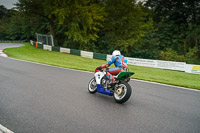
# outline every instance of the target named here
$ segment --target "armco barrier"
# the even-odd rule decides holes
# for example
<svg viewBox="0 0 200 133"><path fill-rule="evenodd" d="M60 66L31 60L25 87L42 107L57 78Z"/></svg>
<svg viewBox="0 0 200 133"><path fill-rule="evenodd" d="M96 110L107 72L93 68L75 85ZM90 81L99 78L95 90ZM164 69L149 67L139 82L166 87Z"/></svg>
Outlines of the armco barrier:
<svg viewBox="0 0 200 133"><path fill-rule="evenodd" d="M99 59L106 60L107 59L107 55L106 54L94 53L93 56L94 59Z"/></svg>
<svg viewBox="0 0 200 133"><path fill-rule="evenodd" d="M45 50L52 51L52 46L46 45L44 45L43 48Z"/></svg>
<svg viewBox="0 0 200 133"><path fill-rule="evenodd" d="M33 41L31 40L30 39L30 44L33 45Z"/></svg>
<svg viewBox="0 0 200 133"><path fill-rule="evenodd" d="M33 46L37 47L36 46L36 42L33 42Z"/></svg>
<svg viewBox="0 0 200 133"><path fill-rule="evenodd" d="M200 65L188 64L186 64L185 67L185 72L190 73L196 74L200 74Z"/></svg>
<svg viewBox="0 0 200 133"><path fill-rule="evenodd" d="M43 45L39 43L38 44L38 48L43 49Z"/></svg>
<svg viewBox="0 0 200 133"><path fill-rule="evenodd" d="M81 56L84 57L89 58L93 58L93 54L95 54L93 52L83 51L81 51Z"/></svg>
<svg viewBox="0 0 200 133"><path fill-rule="evenodd" d="M132 58L128 57L127 60L128 60L128 64L140 66L152 67L156 67L157 63L157 61L155 60L141 59L136 58Z"/></svg>
<svg viewBox="0 0 200 133"><path fill-rule="evenodd" d="M141 66L149 67L158 68L171 70L184 71L185 71L185 67L186 63L184 62L180 62L166 61L158 60L144 59L132 58L128 57L127 60L128 58L128 64L132 65Z"/></svg>
<svg viewBox="0 0 200 133"><path fill-rule="evenodd" d="M70 53L70 49L68 48L62 48L61 46L60 51L60 52L65 53L71 54Z"/></svg>
<svg viewBox="0 0 200 133"><path fill-rule="evenodd" d="M60 52L60 47L52 46L52 51L59 52Z"/></svg>
<svg viewBox="0 0 200 133"><path fill-rule="evenodd" d="M107 55L107 56L106 60L109 61L111 60L112 56L113 55Z"/></svg>
<svg viewBox="0 0 200 133"><path fill-rule="evenodd" d="M200 65L195 65L187 64L184 62L176 62L170 61L156 60L146 59L142 59L126 57L128 61L128 64L132 65L148 67L158 68L171 70L182 71L189 73L200 74ZM56 47L55 46L53 47L49 45L45 45L40 43L38 43L38 48L44 49L44 50L60 52L65 53L76 55L88 58L91 58L105 60L109 61L112 57L112 55L111 55L96 53L85 51L73 49L68 48ZM36 46L36 42L32 41L30 41L31 45Z"/></svg>
<svg viewBox="0 0 200 133"><path fill-rule="evenodd" d="M81 56L80 55L80 50L72 49L70 49L70 54L77 55Z"/></svg>
<svg viewBox="0 0 200 133"><path fill-rule="evenodd" d="M180 62L166 61L157 60L156 68L166 69L173 70L181 71L185 71L185 67L186 63L184 62Z"/></svg>

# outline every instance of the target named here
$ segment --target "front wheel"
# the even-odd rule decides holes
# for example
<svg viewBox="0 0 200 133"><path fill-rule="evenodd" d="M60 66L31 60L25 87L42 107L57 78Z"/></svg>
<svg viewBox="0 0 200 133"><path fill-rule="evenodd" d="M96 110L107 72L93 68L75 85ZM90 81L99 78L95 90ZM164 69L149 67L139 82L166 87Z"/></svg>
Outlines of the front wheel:
<svg viewBox="0 0 200 133"><path fill-rule="evenodd" d="M88 91L93 94L97 92L97 86L95 78L92 78L89 82L88 87Z"/></svg>
<svg viewBox="0 0 200 133"><path fill-rule="evenodd" d="M125 102L130 98L132 90L130 85L127 83L122 83L120 84L119 84L117 88L116 88L113 96L116 102L119 103L124 103Z"/></svg>

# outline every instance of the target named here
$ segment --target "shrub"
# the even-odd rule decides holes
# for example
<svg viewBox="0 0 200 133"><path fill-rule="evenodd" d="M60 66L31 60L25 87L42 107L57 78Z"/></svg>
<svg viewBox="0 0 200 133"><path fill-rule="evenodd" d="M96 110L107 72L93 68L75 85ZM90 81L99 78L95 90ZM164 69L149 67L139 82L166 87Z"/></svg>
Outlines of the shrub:
<svg viewBox="0 0 200 133"><path fill-rule="evenodd" d="M195 47L189 49L189 51L186 55L186 62L189 64L200 64L200 60L199 62L197 55L198 49L195 45Z"/></svg>
<svg viewBox="0 0 200 133"><path fill-rule="evenodd" d="M175 61L185 62L185 59L184 55L178 55L177 52L170 48L166 49L166 51L160 51L159 58L160 59L162 60Z"/></svg>

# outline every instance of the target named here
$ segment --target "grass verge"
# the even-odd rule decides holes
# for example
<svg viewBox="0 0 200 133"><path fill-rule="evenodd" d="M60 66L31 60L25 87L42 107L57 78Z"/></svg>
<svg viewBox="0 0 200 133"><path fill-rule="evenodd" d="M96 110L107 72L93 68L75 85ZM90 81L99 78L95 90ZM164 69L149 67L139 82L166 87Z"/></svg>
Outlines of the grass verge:
<svg viewBox="0 0 200 133"><path fill-rule="evenodd" d="M24 47L12 48L8 48L4 50L6 50L6 54L10 57L29 61L35 62L52 65L68 68L83 70L89 71L93 72L96 67L102 65L100 64L106 63L106 61L94 59L84 58L80 56L73 55L56 52L51 51L47 51L33 47L28 43L21 43L25 45ZM200 90L200 75L196 74L192 74L183 72L167 70L145 67L129 65L129 70L135 72L135 75L132 76L132 78L145 80L148 81L152 81L167 84L185 87L196 89Z"/></svg>

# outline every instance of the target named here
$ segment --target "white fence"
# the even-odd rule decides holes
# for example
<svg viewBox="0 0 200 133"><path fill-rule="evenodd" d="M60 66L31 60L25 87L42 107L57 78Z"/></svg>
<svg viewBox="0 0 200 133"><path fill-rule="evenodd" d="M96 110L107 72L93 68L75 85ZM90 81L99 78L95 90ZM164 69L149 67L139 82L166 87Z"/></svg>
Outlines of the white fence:
<svg viewBox="0 0 200 133"><path fill-rule="evenodd" d="M184 62L179 62L169 61L159 60L145 59L133 58L129 57L125 57L128 61L128 63L127 64L139 66L149 67L156 68L172 70L187 72L187 73L200 74L200 65L187 64ZM81 49L80 54L80 56L88 58L95 58L94 55L95 53L87 51L82 51ZM67 53L69 54L71 53L71 49L69 48L63 48L61 46L59 51L63 53ZM47 45L43 45L43 49L45 50L52 51L53 46ZM111 60L112 56L113 55L107 55L106 58L107 61ZM33 46L33 41L31 41L30 42Z"/></svg>
<svg viewBox="0 0 200 133"><path fill-rule="evenodd" d="M68 48L60 48L60 52L65 53L71 54L70 53L70 49Z"/></svg>
<svg viewBox="0 0 200 133"><path fill-rule="evenodd" d="M83 51L81 51L81 56L84 57L89 58L93 58L93 52Z"/></svg>
<svg viewBox="0 0 200 133"><path fill-rule="evenodd" d="M144 59L132 58L128 57L127 60L128 58L128 64L139 66L151 67L156 68L166 69L173 70L181 71L185 71L185 67L186 63L184 62L176 62L170 61L156 60Z"/></svg>
<svg viewBox="0 0 200 133"><path fill-rule="evenodd" d="M200 65L186 64L185 68L185 72L189 73L200 74Z"/></svg>
<svg viewBox="0 0 200 133"><path fill-rule="evenodd" d="M134 58L127 57L128 63L128 64L140 66L151 67L155 67L155 69L157 65L157 61L155 60L142 59Z"/></svg>
<svg viewBox="0 0 200 133"><path fill-rule="evenodd" d="M52 51L52 46L47 45L43 45L43 49L45 50Z"/></svg>
<svg viewBox="0 0 200 133"><path fill-rule="evenodd" d="M127 57L128 61L128 64L132 65L148 67L158 68L172 70L187 72L187 73L200 74L200 65L187 64L184 62L179 62L169 61L157 60L143 59L133 58Z"/></svg>
<svg viewBox="0 0 200 133"><path fill-rule="evenodd" d="M189 73L200 74L200 65L195 65L187 64L184 62L165 61L161 60L142 59L136 58L126 57L124 58L127 58L128 62L127 64L139 66L149 67L156 68L172 70L181 71ZM109 61L112 57L112 55L107 55L107 61Z"/></svg>

